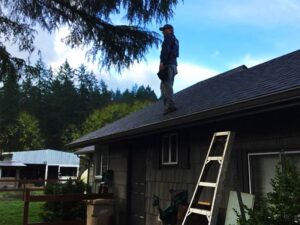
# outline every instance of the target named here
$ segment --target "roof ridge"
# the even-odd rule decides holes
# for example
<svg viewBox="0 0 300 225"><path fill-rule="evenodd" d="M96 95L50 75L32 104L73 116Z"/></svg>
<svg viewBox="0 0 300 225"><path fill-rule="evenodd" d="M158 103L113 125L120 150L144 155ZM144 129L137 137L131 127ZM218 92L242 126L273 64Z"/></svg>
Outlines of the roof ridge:
<svg viewBox="0 0 300 225"><path fill-rule="evenodd" d="M249 69L253 69L258 67L263 66L266 64L268 64L272 62L282 60L283 58L287 58L297 53L300 53L300 49L298 49L292 52L290 52L286 54L273 58L258 64L251 67L249 67Z"/></svg>
<svg viewBox="0 0 300 225"><path fill-rule="evenodd" d="M300 49L272 59L249 68L243 65L237 67L196 83L180 91L175 94L175 101L178 106L178 110L173 113L166 116L161 115L163 107L162 100L157 101L150 105L125 117L119 119L83 136L67 145L69 147L76 147L94 144L98 140L107 138L106 141L113 138L113 136L120 138L126 136L128 131L133 130L141 133L143 128L155 124L152 129L159 127L158 124L163 124L168 121L172 121L173 125L176 124L176 119L180 117L187 116L217 108L220 109L228 105L240 104L238 102L252 101L258 97L274 95L280 91L288 91L292 87L297 87L300 91Z"/></svg>
<svg viewBox="0 0 300 225"><path fill-rule="evenodd" d="M181 90L174 95L176 95L184 91L200 84L201 83L208 82L210 81L224 76L231 75L242 72L250 68L248 68L248 67L244 65L244 64L239 66L226 71L215 75L206 79L198 81L198 82Z"/></svg>

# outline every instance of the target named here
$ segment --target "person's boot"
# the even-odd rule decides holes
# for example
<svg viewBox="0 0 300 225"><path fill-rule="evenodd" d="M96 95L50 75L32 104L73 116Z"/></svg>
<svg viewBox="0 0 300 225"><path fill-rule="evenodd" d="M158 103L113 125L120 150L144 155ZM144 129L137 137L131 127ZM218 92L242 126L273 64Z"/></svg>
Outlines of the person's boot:
<svg viewBox="0 0 300 225"><path fill-rule="evenodd" d="M170 107L169 107L164 110L163 115L165 115L173 112L177 110L178 109L174 106Z"/></svg>

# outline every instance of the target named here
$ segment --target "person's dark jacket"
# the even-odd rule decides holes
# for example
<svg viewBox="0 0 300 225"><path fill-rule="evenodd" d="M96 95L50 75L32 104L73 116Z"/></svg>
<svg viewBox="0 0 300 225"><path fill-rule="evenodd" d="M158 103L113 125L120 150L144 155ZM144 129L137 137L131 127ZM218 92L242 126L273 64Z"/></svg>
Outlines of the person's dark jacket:
<svg viewBox="0 0 300 225"><path fill-rule="evenodd" d="M179 55L179 43L174 34L168 34L164 36L164 42L163 40L162 47L160 57L160 62L164 64L162 65L176 65L177 67L177 58Z"/></svg>

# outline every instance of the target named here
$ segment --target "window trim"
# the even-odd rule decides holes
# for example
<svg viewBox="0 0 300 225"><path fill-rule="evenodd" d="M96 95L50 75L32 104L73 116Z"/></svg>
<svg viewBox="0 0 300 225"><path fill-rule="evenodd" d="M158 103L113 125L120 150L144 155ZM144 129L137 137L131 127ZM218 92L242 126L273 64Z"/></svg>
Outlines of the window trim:
<svg viewBox="0 0 300 225"><path fill-rule="evenodd" d="M252 169L251 156L263 156L272 155L276 155L280 156L280 153L289 154L300 154L300 150L296 150L298 151L286 151L268 152L252 153L248 153L248 175L249 189L249 193L252 194L253 194L252 179L252 175L251 173Z"/></svg>
<svg viewBox="0 0 300 225"><path fill-rule="evenodd" d="M179 164L178 159L179 153L178 155L179 150L179 146L178 139L179 141L178 134L176 133L170 133L172 134L167 134L162 136L161 153L161 165L177 165ZM171 153L172 155L171 144L171 137L172 137L175 136L176 138L176 161L172 162L172 158ZM164 161L164 139L167 138L168 138L169 143L168 156L168 162Z"/></svg>

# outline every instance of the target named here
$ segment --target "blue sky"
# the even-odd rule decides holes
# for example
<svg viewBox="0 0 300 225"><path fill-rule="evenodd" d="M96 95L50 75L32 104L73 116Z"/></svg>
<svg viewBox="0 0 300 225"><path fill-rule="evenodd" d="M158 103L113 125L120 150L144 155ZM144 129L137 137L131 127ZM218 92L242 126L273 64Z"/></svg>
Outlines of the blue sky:
<svg viewBox="0 0 300 225"><path fill-rule="evenodd" d="M300 31L300 0L294 0L185 0L182 4L180 0L175 10L174 18L168 22L174 26L176 35L180 42L179 73L176 78L174 88L176 92L185 88L195 83L240 65L244 64L249 67L299 49ZM139 85L150 85L159 96L159 81L156 76L159 60L159 49L152 49L147 55L147 61L135 65L120 75L112 71L99 71L97 64L89 63L85 58L84 49L71 49L63 44L60 39L68 34L68 28L62 28L61 30L51 35L40 31L36 41L37 48L41 49L43 57L47 64L55 68L67 59L73 67L85 62L90 69L96 73L98 78L104 79L110 88L114 89L118 88L122 90L132 87L135 83ZM153 24L147 28L157 31L162 24ZM113 20L117 23L127 23L118 16ZM11 47L12 51L18 52L15 47Z"/></svg>

